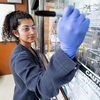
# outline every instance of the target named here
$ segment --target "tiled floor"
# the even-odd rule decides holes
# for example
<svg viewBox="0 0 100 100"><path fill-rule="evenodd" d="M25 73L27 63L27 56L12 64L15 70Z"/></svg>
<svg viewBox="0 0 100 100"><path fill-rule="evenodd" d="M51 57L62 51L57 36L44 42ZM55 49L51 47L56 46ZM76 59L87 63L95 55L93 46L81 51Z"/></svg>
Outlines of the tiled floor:
<svg viewBox="0 0 100 100"><path fill-rule="evenodd" d="M6 75L0 76L0 100L13 100L13 96L14 84L13 78L12 74L8 74L10 75ZM64 99L61 92L60 92L58 96L57 95L58 100L64 100Z"/></svg>

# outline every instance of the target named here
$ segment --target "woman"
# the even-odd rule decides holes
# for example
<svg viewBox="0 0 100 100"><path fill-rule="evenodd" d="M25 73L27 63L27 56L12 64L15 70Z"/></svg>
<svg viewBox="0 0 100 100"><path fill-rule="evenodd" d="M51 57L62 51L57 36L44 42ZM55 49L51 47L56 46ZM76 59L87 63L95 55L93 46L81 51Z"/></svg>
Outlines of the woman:
<svg viewBox="0 0 100 100"><path fill-rule="evenodd" d="M3 37L4 41L10 40L13 38L15 38L17 42L17 44L13 51L12 52L10 58L10 66L12 73L14 77L15 84L14 95L13 100L39 100L39 99L43 100L47 100L55 96L59 93L59 89L61 85L66 83L70 81L73 77L75 73L79 66L78 66L76 61L71 60L66 54L62 48L59 48L57 52L52 56L50 61L47 66L47 70L46 71L37 53L33 48L32 50L31 44L35 39L36 35L36 31L37 27L36 27L33 19L32 16L25 12L21 11L16 11L9 13L5 18L5 19L3 27ZM73 9L73 10L75 9L71 6L70 6L65 9L65 11L66 13ZM65 37L62 33L63 38L66 38L67 36ZM77 43L79 43L78 46L82 41L82 40ZM67 29L64 33L65 33L69 30ZM59 24L58 27L60 30ZM59 33L59 29L57 32ZM84 29L87 30L87 29L88 28Z"/></svg>

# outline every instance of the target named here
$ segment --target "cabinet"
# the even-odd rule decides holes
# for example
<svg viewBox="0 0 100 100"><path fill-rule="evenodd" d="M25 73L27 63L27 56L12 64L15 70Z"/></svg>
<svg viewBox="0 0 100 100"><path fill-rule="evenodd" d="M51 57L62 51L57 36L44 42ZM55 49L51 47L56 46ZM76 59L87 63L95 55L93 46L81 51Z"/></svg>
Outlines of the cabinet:
<svg viewBox="0 0 100 100"><path fill-rule="evenodd" d="M9 63L10 59L9 60L10 56L10 55L12 51L16 44L15 42L9 42L5 44L1 42L0 45L0 75L4 75L11 74Z"/></svg>

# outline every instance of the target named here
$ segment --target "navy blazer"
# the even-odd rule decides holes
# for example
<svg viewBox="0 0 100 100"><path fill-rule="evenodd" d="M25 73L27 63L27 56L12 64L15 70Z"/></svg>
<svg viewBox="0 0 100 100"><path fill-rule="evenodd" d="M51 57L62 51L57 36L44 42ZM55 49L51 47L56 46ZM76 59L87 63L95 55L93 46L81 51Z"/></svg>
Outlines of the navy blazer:
<svg viewBox="0 0 100 100"><path fill-rule="evenodd" d="M13 51L12 52L10 58L10 67L14 78L15 84L14 95L13 100L39 100L39 98L42 100L46 100L50 99L50 98L55 96L59 93L59 89L63 83L64 84L70 82L74 75L78 67L79 67L76 62L75 62L68 57L67 56L61 49L57 49L59 50L52 56L50 61L47 66L47 69L44 68L42 63L40 60L39 56L37 54L37 57L32 54L29 50L20 44L17 44Z"/></svg>

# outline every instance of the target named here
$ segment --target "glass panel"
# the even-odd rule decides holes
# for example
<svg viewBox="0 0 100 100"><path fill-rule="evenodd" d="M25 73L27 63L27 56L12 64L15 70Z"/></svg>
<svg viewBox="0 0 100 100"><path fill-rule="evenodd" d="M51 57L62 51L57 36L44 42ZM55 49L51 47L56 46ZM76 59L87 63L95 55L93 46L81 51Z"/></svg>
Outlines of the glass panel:
<svg viewBox="0 0 100 100"><path fill-rule="evenodd" d="M52 55L52 53L53 55L58 48L59 46L59 39L57 37L56 32L56 28L57 20L59 20L55 17L44 17L44 36L45 50L45 54L48 60L49 61ZM44 9L47 10L51 11L55 11L54 4L54 2L50 2L46 4Z"/></svg>
<svg viewBox="0 0 100 100"><path fill-rule="evenodd" d="M99 61L100 57L99 58L100 49L100 26L99 28L100 24L100 11L99 13L100 9L100 2L99 0L93 1L95 0L89 1L91 0L87 0L83 2L81 1L83 0L63 0L61 3L61 0L57 0L55 1L56 4L56 7L55 8L57 9L60 8L58 9L62 8L61 9L62 11L63 7L61 8L61 6L58 5L62 5L63 2L64 4L64 6L68 4L74 5L77 8L89 18L90 18L91 21L90 26L84 41L80 47L79 48L77 54L77 58L79 58L79 60L80 60L89 68L94 72L99 75L100 75L100 71L98 70L100 70L99 63L100 59ZM56 2L60 2L58 3L56 3Z"/></svg>
<svg viewBox="0 0 100 100"><path fill-rule="evenodd" d="M90 25L83 42L78 49L76 54L76 58L79 60L82 65L80 69L76 74L72 81L69 83L62 86L63 89L70 100L99 100L100 98L100 93L99 95L100 89L100 0L63 0L54 0L54 3L52 3L52 6L49 4L45 6L45 9L48 10L55 11L58 13L62 12L63 8L67 5L73 5L74 7L79 9L81 13L84 13L86 17L88 17L90 20ZM49 17L49 18L47 17L46 16L44 25L45 35L44 40L45 38L45 54L49 61L50 59L50 58L55 52L59 47L59 40L56 35L56 27L58 19L57 17L52 17L54 18Z"/></svg>
<svg viewBox="0 0 100 100"><path fill-rule="evenodd" d="M99 66L100 62L99 63L100 59L100 26L99 28L100 24L100 1L98 0L94 1L96 0L87 0L83 2L81 1L83 0L54 0L54 3L51 3L51 2L45 5L45 10L55 11L59 13L60 12L62 12L63 8L67 5L69 4L74 6L80 10L80 12L85 14L86 16L86 17L90 18L91 22L87 33L84 41L79 48L76 55L77 59L79 60L95 73L98 75L100 75L100 70L99 72L100 68ZM44 20L45 18L44 26L46 27L44 27L45 50L46 57L47 57L49 61L50 59L50 58L55 52L59 47L59 39L57 38L56 31L56 27L58 19L58 17L45 17Z"/></svg>

